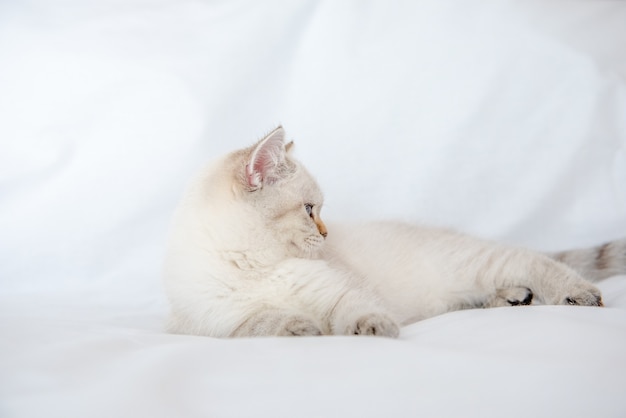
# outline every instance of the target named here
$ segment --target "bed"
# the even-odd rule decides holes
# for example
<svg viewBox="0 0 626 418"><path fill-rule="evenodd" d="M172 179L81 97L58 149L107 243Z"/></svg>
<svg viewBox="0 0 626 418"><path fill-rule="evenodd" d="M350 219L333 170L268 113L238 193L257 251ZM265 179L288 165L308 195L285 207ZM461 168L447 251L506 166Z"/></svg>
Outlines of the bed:
<svg viewBox="0 0 626 418"><path fill-rule="evenodd" d="M371 337L329 337L224 339L168 334L163 330L168 308L159 277L170 217L189 177L210 159L252 143L280 123L295 142L295 154L317 178L325 193L324 218L336 222L375 219L392 219L453 228L488 239L548 251L591 246L626 236L626 4L619 2L389 2L128 0L124 1L31 0L0 3L0 417L148 417L626 417L626 274L600 282L606 307L537 306L458 311L408 325L397 340Z"/></svg>

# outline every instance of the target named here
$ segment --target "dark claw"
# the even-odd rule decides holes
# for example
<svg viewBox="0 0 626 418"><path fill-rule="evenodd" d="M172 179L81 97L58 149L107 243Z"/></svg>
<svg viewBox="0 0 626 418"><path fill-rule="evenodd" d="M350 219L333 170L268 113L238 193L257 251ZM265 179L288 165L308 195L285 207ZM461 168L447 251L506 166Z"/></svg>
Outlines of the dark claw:
<svg viewBox="0 0 626 418"><path fill-rule="evenodd" d="M529 305L532 303L533 297L534 296L531 290L528 294L521 302L522 305Z"/></svg>
<svg viewBox="0 0 626 418"><path fill-rule="evenodd" d="M529 293L525 296L523 300L513 299L507 299L507 302L512 306L526 305L530 305L532 303L533 297L534 296L531 290L527 288L528 292Z"/></svg>

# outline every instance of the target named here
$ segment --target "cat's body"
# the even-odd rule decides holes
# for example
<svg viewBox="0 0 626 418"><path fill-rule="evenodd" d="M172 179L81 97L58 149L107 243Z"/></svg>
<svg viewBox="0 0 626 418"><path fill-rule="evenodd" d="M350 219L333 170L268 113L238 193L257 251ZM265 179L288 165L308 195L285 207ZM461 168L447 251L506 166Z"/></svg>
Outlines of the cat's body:
<svg viewBox="0 0 626 418"><path fill-rule="evenodd" d="M398 336L398 324L406 324L450 311L467 308L529 304L534 299L549 304L602 305L600 292L573 269L583 272L592 280L626 271L626 241L619 241L594 249L546 255L523 249L512 248L449 231L391 222L326 226L319 217L323 199L320 189L305 168L289 156L282 128L278 128L252 147L229 154L206 168L190 187L175 215L165 268L165 285L171 305L169 328L172 332L222 337L245 336L346 334ZM568 266L554 259L566 261Z"/></svg>

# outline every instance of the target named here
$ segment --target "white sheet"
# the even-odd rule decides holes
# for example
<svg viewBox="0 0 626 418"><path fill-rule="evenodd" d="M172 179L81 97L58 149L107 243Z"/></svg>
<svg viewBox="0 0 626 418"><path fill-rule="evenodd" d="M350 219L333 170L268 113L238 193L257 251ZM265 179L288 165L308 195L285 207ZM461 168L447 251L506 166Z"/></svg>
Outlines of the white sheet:
<svg viewBox="0 0 626 418"><path fill-rule="evenodd" d="M626 235L626 5L620 2L415 2L398 6L386 2L122 1L37 1L0 3L0 417L345 416L626 416L626 275L601 283L607 308L539 307L455 312L405 327L399 340L336 337L293 339L225 340L167 335L160 328L166 311L159 274L169 216L188 177L206 160L251 142L281 122L296 143L296 153L318 178L326 194L326 220L395 218L454 227L478 235L545 250L591 245Z"/></svg>

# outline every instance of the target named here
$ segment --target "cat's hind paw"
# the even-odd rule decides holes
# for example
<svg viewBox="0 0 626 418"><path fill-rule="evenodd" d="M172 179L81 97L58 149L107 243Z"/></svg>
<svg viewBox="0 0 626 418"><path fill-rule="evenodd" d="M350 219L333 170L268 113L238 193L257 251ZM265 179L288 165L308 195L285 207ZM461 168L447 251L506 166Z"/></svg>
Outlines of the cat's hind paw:
<svg viewBox="0 0 626 418"><path fill-rule="evenodd" d="M348 327L346 331L346 335L362 335L379 336L395 338L398 337L400 330L396 322L387 315L379 313L373 313L361 316L355 323Z"/></svg>
<svg viewBox="0 0 626 418"><path fill-rule="evenodd" d="M570 305L591 306L604 307L601 295L599 290L594 288L590 290L575 289L578 291L571 292L568 296L567 295L561 303L562 304Z"/></svg>
<svg viewBox="0 0 626 418"><path fill-rule="evenodd" d="M484 304L483 307L488 308L496 307L515 306L529 305L532 304L534 295L531 289L524 287L514 287L508 288L498 289L493 297Z"/></svg>
<svg viewBox="0 0 626 418"><path fill-rule="evenodd" d="M582 279L572 282L572 281L555 288L552 295L543 298L546 304L557 305L566 305L593 306L602 307L603 305L601 293L599 289L590 283Z"/></svg>

